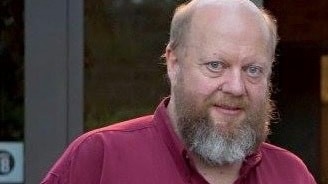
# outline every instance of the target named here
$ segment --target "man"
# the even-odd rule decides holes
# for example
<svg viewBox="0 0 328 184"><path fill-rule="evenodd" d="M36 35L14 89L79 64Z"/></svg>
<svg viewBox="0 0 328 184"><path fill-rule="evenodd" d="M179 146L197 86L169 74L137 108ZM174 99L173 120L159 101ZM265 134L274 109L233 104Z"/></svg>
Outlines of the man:
<svg viewBox="0 0 328 184"><path fill-rule="evenodd" d="M276 25L270 16L247 0L194 0L187 4L180 6L176 11L171 24L170 40L165 53L167 72L171 86L171 96L162 101L153 116L146 116L96 130L85 134L73 142L41 183L45 184L62 183L79 184L83 183L92 184L118 183L123 184L181 184L185 183L202 184L255 184L259 183L272 184L290 183L295 184L312 184L316 182L301 160L291 153L283 149L264 143L269 131L268 126L273 107L270 98L270 78L277 40Z"/></svg>

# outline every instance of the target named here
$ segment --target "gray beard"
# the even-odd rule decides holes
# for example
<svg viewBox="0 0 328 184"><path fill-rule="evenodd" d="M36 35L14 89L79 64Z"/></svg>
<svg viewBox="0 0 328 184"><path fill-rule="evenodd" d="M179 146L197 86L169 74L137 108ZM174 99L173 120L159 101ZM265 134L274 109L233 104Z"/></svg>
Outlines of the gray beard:
<svg viewBox="0 0 328 184"><path fill-rule="evenodd" d="M191 152L206 164L212 166L221 166L226 164L230 164L238 162L244 160L245 157L253 152L256 148L263 138L259 141L259 136L249 123L244 123L239 127L235 130L233 134L228 134L226 135L216 128L213 123L205 118L192 119L188 118L179 118L178 121L177 127L184 142Z"/></svg>
<svg viewBox="0 0 328 184"><path fill-rule="evenodd" d="M194 97L191 93L184 91L184 81L181 73L178 77L179 85L173 86L173 96L175 96L174 107L177 120L176 124L178 133L188 149L208 166L221 166L227 164L231 164L242 161L247 156L256 150L261 143L265 141L269 132L269 124L274 107L274 105L269 98L269 94L262 104L257 105L256 109L248 109L246 119L241 122L226 122L229 123L234 123L237 125L233 129L226 131L221 129L219 124L216 126L208 114L205 103L203 107L198 107ZM241 99L236 99L239 97L234 97L230 95L223 95L221 101L231 102L235 102L241 103ZM211 100L214 94L210 94L207 100Z"/></svg>

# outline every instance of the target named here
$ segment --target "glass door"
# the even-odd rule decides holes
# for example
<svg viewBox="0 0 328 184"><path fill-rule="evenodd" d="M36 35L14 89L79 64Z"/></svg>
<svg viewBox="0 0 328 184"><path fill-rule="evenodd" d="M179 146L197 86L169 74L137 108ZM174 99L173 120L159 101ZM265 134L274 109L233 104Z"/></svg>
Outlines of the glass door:
<svg viewBox="0 0 328 184"><path fill-rule="evenodd" d="M24 50L23 41L24 29L23 18L24 0L2 0L0 3L0 183L23 183L23 152L24 130L24 67Z"/></svg>
<svg viewBox="0 0 328 184"><path fill-rule="evenodd" d="M134 117L152 113L162 98L169 94L168 87L165 76L166 69L161 58L168 40L170 19L172 13L177 3L183 3L181 2L170 0L161 1L153 0L85 0L85 56L84 65L85 107L84 105L85 131Z"/></svg>

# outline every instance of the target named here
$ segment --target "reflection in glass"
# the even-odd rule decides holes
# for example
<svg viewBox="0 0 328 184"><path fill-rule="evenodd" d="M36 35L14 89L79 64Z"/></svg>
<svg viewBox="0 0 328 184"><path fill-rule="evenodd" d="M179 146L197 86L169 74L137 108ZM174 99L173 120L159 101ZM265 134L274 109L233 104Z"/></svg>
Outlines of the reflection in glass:
<svg viewBox="0 0 328 184"><path fill-rule="evenodd" d="M23 36L24 32L23 23L23 0L2 0L0 3L0 141L19 141L23 140L24 125L24 114L23 105L24 95L23 86L24 56Z"/></svg>
<svg viewBox="0 0 328 184"><path fill-rule="evenodd" d="M85 111L85 130L92 129L103 125L146 114L152 113L159 102L164 96L168 95L168 89L165 77L165 67L160 58L163 52L168 38L170 17L176 4L182 2L170 0L163 1L151 0L85 0Z"/></svg>

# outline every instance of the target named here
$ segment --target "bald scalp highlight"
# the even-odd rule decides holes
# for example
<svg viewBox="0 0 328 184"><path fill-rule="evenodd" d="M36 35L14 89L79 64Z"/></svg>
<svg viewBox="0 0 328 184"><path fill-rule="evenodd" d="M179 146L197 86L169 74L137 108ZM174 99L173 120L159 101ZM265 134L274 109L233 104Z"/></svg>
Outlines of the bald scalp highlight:
<svg viewBox="0 0 328 184"><path fill-rule="evenodd" d="M272 57L272 63L274 60L276 47L278 43L279 39L277 31L277 27L276 20L268 11L262 8L258 8L255 4L248 0L192 0L189 2L181 5L177 7L174 14L171 22L170 33L170 37L168 45L171 49L176 51L180 55L187 44L188 36L189 36L192 19L195 12L198 8L208 5L218 5L229 2L234 1L241 4L246 3L254 10L258 11L262 17L269 31L270 37L270 41L269 45L271 45Z"/></svg>

